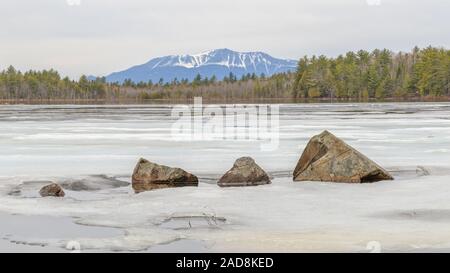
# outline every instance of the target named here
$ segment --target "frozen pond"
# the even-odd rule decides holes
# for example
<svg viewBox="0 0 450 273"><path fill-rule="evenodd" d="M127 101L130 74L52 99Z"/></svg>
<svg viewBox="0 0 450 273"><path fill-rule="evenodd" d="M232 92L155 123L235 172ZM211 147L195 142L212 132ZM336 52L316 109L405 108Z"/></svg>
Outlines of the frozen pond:
<svg viewBox="0 0 450 273"><path fill-rule="evenodd" d="M196 251L366 251L367 246L378 245L385 251L406 251L450 249L450 103L390 103L382 104L279 104L279 145L272 152L261 149L261 140L239 140L215 138L204 140L175 138L171 129L176 119L171 116L172 105L126 106L0 106L0 222L8 221L9 225L0 225L0 252L18 250L12 239L20 237L22 247L39 248L43 251L63 250L68 241L76 240L84 251ZM293 183L291 174L309 138L327 129L390 171L397 180L392 181L358 185L319 183L315 182ZM141 156L158 163L184 168L200 177L200 187L161 190L134 195L128 182L135 164ZM220 188L215 185L218 178L241 156L250 156L274 177L271 185L247 188ZM36 191L48 181L87 184L86 188L68 190L65 199L39 198ZM30 232L30 221L36 221L36 232ZM16 230L24 232L14 234L14 225L27 225ZM68 219L73 222L80 230L67 223ZM245 127L241 130L253 130L252 126ZM67 232L55 232L67 228Z"/></svg>

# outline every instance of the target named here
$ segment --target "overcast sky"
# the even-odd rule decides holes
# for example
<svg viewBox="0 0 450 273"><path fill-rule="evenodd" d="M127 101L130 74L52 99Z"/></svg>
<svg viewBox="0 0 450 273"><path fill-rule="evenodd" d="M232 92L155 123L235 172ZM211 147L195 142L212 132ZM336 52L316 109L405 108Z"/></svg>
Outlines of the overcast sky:
<svg viewBox="0 0 450 273"><path fill-rule="evenodd" d="M350 50L381 48L387 48L397 51L410 49L416 45L423 47L429 45L450 47L450 0L0 0L0 70L11 64L22 70L55 68L63 74L75 78L83 74L103 75L145 62L151 58L164 55L196 53L215 48L228 48L240 51L263 51L277 57L297 59L303 55L320 54L335 56Z"/></svg>

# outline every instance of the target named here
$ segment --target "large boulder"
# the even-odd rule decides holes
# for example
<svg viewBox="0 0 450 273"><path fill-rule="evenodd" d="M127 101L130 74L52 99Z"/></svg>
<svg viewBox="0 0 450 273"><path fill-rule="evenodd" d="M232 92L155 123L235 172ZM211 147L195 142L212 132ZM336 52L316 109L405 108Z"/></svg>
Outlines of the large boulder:
<svg viewBox="0 0 450 273"><path fill-rule="evenodd" d="M393 180L393 178L388 172L371 160L329 132L325 131L319 135L315 136L310 140L303 153L294 171L294 181L323 181L332 182L355 183L367 183L385 180Z"/></svg>
<svg viewBox="0 0 450 273"><path fill-rule="evenodd" d="M255 162L252 158L248 157L243 157L238 159L237 159L232 168L222 176L218 183L219 187L230 187L251 186L255 186L259 185L270 184L271 180L265 171L259 166Z"/></svg>
<svg viewBox="0 0 450 273"><path fill-rule="evenodd" d="M39 192L39 194L43 197L63 197L65 196L65 192L63 190L58 184L52 183L41 188L41 189Z"/></svg>
<svg viewBox="0 0 450 273"><path fill-rule="evenodd" d="M136 193L152 190L166 188L180 187L189 186L198 186L198 178L194 175L187 172L179 168L173 168L166 166L156 164L142 158L140 159L135 168L132 177L132 187Z"/></svg>

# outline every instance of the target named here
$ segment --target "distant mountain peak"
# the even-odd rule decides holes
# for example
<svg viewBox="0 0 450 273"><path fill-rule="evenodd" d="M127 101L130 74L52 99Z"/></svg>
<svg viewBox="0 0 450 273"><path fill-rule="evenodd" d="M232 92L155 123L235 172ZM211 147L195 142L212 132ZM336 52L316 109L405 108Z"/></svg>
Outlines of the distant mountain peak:
<svg viewBox="0 0 450 273"><path fill-rule="evenodd" d="M294 71L296 67L296 61L292 60L280 59L275 58L263 52L239 52L226 48L205 51L197 54L172 55L155 58L142 65L135 66L129 69L106 76L107 82L122 82L128 78L136 82L153 80L153 82L158 81L162 78L166 83L175 79L187 79L191 81L198 73L204 77L212 77L214 74L219 80L233 72L237 77L250 73L254 73L258 75L264 74L268 76L278 73Z"/></svg>

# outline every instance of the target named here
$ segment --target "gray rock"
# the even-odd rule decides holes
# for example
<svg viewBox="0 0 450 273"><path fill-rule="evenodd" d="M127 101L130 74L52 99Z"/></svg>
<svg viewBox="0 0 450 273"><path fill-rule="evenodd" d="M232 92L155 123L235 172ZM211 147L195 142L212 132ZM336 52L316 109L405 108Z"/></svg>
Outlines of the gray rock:
<svg viewBox="0 0 450 273"><path fill-rule="evenodd" d="M271 181L267 173L259 166L255 162L252 158L248 157L244 157L237 159L232 168L226 173L222 177L217 184L221 187L230 187L251 186L255 186L259 185L270 184Z"/></svg>
<svg viewBox="0 0 450 273"><path fill-rule="evenodd" d="M126 187L130 185L130 183L116 179L112 177L109 177L105 175L93 175L85 178L75 179L68 179L60 182L61 187L67 190L76 191L96 191L100 190L117 188L122 187Z"/></svg>
<svg viewBox="0 0 450 273"><path fill-rule="evenodd" d="M323 181L332 182L355 183L366 183L375 182L383 180L393 180L393 178L387 171L347 144L329 132L325 131L319 135L315 136L310 140L303 153L294 171L294 181Z"/></svg>
<svg viewBox="0 0 450 273"><path fill-rule="evenodd" d="M416 170L416 174L419 176L429 176L431 174L429 170L426 168L422 166L417 166Z"/></svg>
<svg viewBox="0 0 450 273"><path fill-rule="evenodd" d="M43 197L63 197L65 196L65 192L63 190L58 184L54 183L48 185L43 187L39 192L39 194Z"/></svg>
<svg viewBox="0 0 450 273"><path fill-rule="evenodd" d="M194 175L187 172L179 168L174 168L166 166L153 163L145 159L141 158L138 162L134 170L132 177L132 187L136 193L158 189L167 188L191 186L198 186L198 178Z"/></svg>

